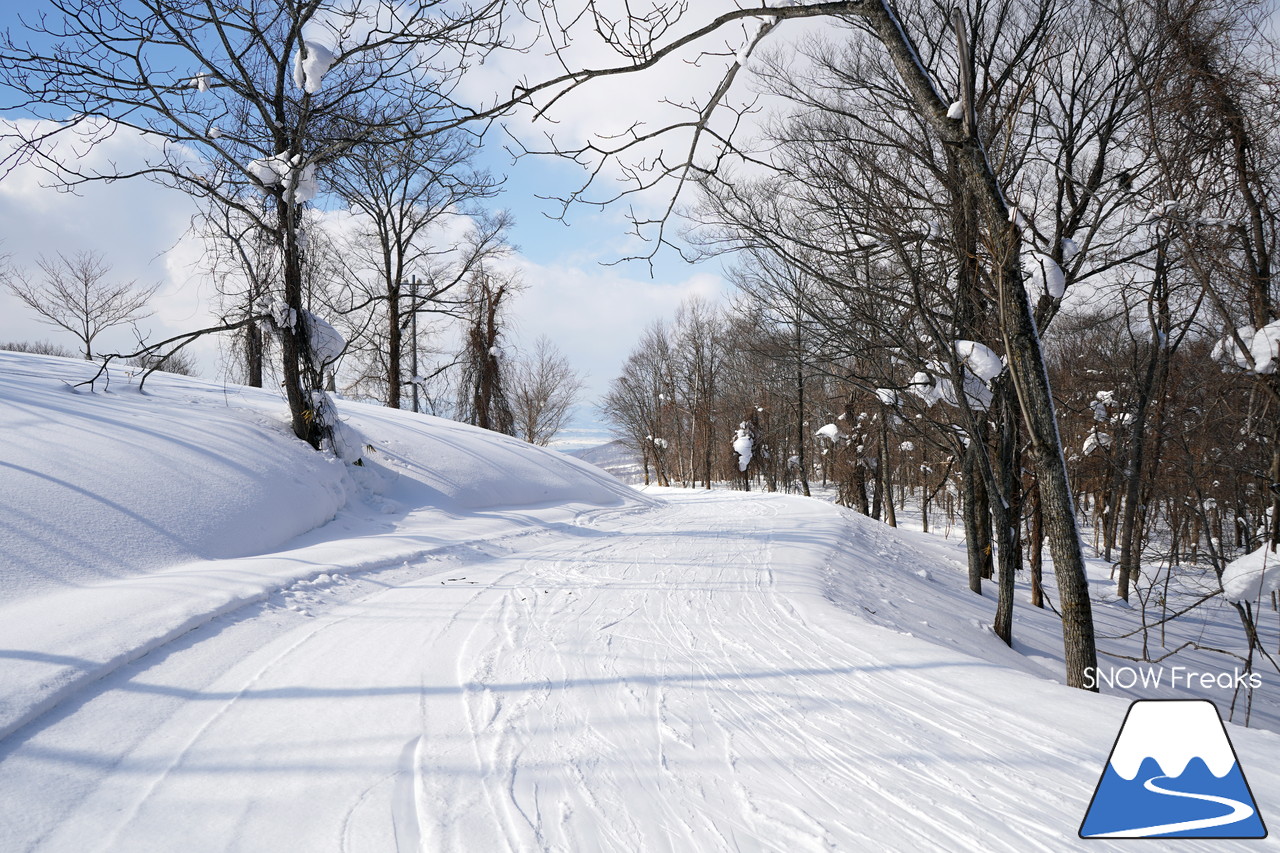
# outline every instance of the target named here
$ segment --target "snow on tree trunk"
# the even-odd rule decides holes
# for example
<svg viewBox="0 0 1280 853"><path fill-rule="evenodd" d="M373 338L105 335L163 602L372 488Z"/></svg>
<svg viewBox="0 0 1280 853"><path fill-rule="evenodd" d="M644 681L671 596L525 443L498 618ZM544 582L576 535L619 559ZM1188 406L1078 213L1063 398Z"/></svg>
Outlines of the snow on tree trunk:
<svg viewBox="0 0 1280 853"><path fill-rule="evenodd" d="M738 467L740 472L746 472L752 458L754 447L754 442L747 423L742 422L737 430L732 446L738 457Z"/></svg>

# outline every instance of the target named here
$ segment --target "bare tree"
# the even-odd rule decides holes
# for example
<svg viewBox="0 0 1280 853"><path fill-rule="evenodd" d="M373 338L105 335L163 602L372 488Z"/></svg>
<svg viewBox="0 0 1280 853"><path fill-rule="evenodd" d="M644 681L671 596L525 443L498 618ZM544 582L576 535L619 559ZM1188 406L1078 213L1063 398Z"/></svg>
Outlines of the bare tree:
<svg viewBox="0 0 1280 853"><path fill-rule="evenodd" d="M806 424L808 375L813 371L813 343L815 324L806 308L810 300L811 282L801 269L766 251L747 249L739 263L730 270L731 279L758 312L757 323L769 325L776 330L767 356L786 370L791 393L784 398L791 411L790 453L783 458L794 461L788 472L797 475L803 495L810 496L808 447L809 437Z"/></svg>
<svg viewBox="0 0 1280 853"><path fill-rule="evenodd" d="M35 281L20 271L11 271L5 283L8 289L39 315L41 322L64 329L78 338L85 359L93 359L93 344L98 335L107 329L136 322L151 315L145 306L160 285L138 290L135 281L108 282L111 267L100 252L82 251L69 256L61 253L55 258L42 257L38 262L42 277Z"/></svg>
<svg viewBox="0 0 1280 853"><path fill-rule="evenodd" d="M198 368L194 358L190 353L184 350L178 350L168 354L150 353L130 359L125 362L141 368L149 372L156 371L187 376L198 376Z"/></svg>
<svg viewBox="0 0 1280 853"><path fill-rule="evenodd" d="M12 352L29 353L62 357L67 358L75 358L75 353L65 347L49 341L12 341L0 343L0 350Z"/></svg>
<svg viewBox="0 0 1280 853"><path fill-rule="evenodd" d="M351 241L350 267L361 266L348 278L357 292L353 300L359 308L376 306L380 315L370 326L371 338L384 371L385 405L400 409L404 388L417 380L404 377L407 350L411 364L415 360L418 343L413 337L417 315L428 312L457 313L462 303L460 285L471 268L501 248L507 221L503 215L487 219L480 217L469 239L458 244L442 232L447 221L463 216L472 202L493 196L500 181L472 163L478 141L459 130L423 138L394 139L385 143L375 139L359 144L343 162L321 172L328 184L360 217L361 228Z"/></svg>
<svg viewBox="0 0 1280 853"><path fill-rule="evenodd" d="M493 273L482 267L471 275L468 290L469 313L461 357L462 375L459 388L458 418L476 426L510 435L515 435L515 419L509 397L507 370L502 351L505 300L520 286L515 279Z"/></svg>
<svg viewBox="0 0 1280 853"><path fill-rule="evenodd" d="M1037 328L1037 311L1028 295L1024 255L1038 249L1058 270L1062 249L1044 245L1045 239L1016 201L1006 164L1026 156L1024 149L999 138L1000 129L978 123L979 96L1020 100L1019 88L1033 80L1051 48L1053 9L1050 3L1027 4L1005 67L992 76L987 92L976 88L973 71L985 54L985 46L1008 40L999 30L986 32L958 17L955 23L960 49L921 48L891 2L881 2L805 5L733 11L684 36L663 41L673 24L668 20L626 41L617 28L603 29L625 42L614 47L640 65L651 65L680 45L686 45L738 18L759 15L759 23L718 87L693 108L691 120L664 130L692 133L691 155L683 159L657 157L648 172L631 171L637 192L666 177L682 182L714 173L734 143L712 124L739 70L762 42L798 8L805 14L843 15L855 26L880 72L865 85L875 89L893 81L893 125L912 128L904 149L932 159L946 176L949 193L933 191L917 198L935 211L958 198L971 217L972 252L998 326L989 334L1001 344L1007 364L1006 393L1011 394L1036 467L1044 518L1059 588L1068 683L1083 687L1087 673L1097 662L1088 585L1051 389L1048 383ZM598 160L628 156L664 131L639 130L566 153ZM956 348L946 343L937 358L951 382L963 387L967 383L965 369L957 364ZM928 23L945 33L948 18L927 4L913 4L913 21ZM966 392L959 386L955 394L972 437L979 418L965 404ZM997 622L1007 624L1012 571L1002 581L1002 607ZM916 249L898 239L887 246L895 262ZM710 166L694 161L703 139L717 154ZM840 249L857 251L857 235L846 235ZM1016 434L1003 437L1003 447L1017 447ZM1000 4L982 16L1001 20ZM984 476L991 485L997 473L984 465ZM972 340L966 336L946 335L941 341ZM944 97L946 90L958 91L959 98ZM814 235L840 241L841 234ZM660 242L663 223L656 223Z"/></svg>
<svg viewBox="0 0 1280 853"><path fill-rule="evenodd" d="M516 435L535 445L546 446L564 427L585 383L583 375L573 369L568 360L545 335L536 340L532 352L516 360L510 375L508 395L514 418Z"/></svg>
<svg viewBox="0 0 1280 853"><path fill-rule="evenodd" d="M51 0L49 10L26 21L31 37L24 42L7 33L0 39L0 79L16 100L3 106L46 118L11 130L18 138L17 155L47 167L64 185L141 176L238 210L251 221L279 259L279 280L273 284L272 301L252 322L269 317L280 345L282 379L295 435L318 448L332 435L332 405L322 389L324 366L313 351L326 329L307 308L305 207L319 191L316 172L360 147L434 136L477 116L454 100L454 89L465 68L500 42L502 3L495 0L474 6L418 0L399 4L340 4L319 0L259 0L231 5L213 0ZM162 142L141 166L90 171L57 149L63 138L91 145L125 128ZM216 327L224 332L247 325L240 320Z"/></svg>
<svg viewBox="0 0 1280 853"><path fill-rule="evenodd" d="M211 198L206 208L196 219L194 228L201 237L204 249L204 266L211 273L218 296L220 318L227 323L244 322L234 333L230 362L234 379L252 387L263 387L268 350L271 340L264 316L271 302L272 285L280 276L279 258L268 235L259 228L253 218L244 214L238 205L229 205Z"/></svg>
<svg viewBox="0 0 1280 853"><path fill-rule="evenodd" d="M624 364L620 375L613 380L599 407L602 414L617 429L622 441L642 459L645 485L650 485L650 465L653 469L653 477L659 486L670 486L673 471L668 463L668 454L680 429L679 419L670 416L666 395L672 387L672 344L666 324L659 321L648 328ZM676 476L681 476L679 450L675 457Z"/></svg>

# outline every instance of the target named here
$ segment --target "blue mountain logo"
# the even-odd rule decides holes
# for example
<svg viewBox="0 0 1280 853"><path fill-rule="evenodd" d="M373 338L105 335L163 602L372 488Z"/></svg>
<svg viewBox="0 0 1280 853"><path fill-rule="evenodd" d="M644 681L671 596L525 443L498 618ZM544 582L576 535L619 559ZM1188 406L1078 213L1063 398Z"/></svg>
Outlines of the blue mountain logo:
<svg viewBox="0 0 1280 853"><path fill-rule="evenodd" d="M1189 837L1231 839L1265 838L1268 834L1215 704L1207 700L1138 700L1131 704L1078 834L1083 838L1112 838Z"/></svg>

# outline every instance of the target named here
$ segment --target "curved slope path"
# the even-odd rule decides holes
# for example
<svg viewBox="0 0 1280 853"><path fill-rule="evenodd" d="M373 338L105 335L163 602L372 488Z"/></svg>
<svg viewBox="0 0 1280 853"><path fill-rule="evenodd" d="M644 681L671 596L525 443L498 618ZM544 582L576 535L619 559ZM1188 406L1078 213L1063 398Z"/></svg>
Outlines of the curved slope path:
<svg viewBox="0 0 1280 853"><path fill-rule="evenodd" d="M667 850L1061 850L1084 844L1074 837L1126 703L1075 692L869 622L827 582L829 572L864 571L869 600L894 594L891 534L817 502L787 497L694 492L652 510L583 513L575 523L360 581L290 593L309 602L304 617L281 601L206 626L124 668L0 744L0 846L7 850L120 851ZM1258 768L1255 789L1276 790L1276 775ZM1188 841L1179 850L1226 850L1224 843ZM902 553L897 572L919 569Z"/></svg>

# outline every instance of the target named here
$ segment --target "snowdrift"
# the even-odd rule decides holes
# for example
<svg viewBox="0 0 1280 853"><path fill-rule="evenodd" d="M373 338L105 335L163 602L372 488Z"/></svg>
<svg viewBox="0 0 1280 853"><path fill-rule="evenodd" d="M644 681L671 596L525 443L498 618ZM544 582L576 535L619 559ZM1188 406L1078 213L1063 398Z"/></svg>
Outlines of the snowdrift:
<svg viewBox="0 0 1280 853"><path fill-rule="evenodd" d="M384 566L464 542L516 534L532 524L553 524L590 509L638 507L650 502L598 469L564 455L466 425L358 403L339 402L345 462L314 452L290 435L284 399L275 392L154 373L141 390L133 371L113 368L108 385L75 387L97 370L94 364L52 357L0 352L0 590L0 737L86 679L98 677L200 623L303 578ZM435 515L431 535L383 536L399 518L420 513Z"/></svg>
<svg viewBox="0 0 1280 853"><path fill-rule="evenodd" d="M331 520L349 500L382 492L385 512L427 506L454 511L571 501L613 506L636 497L592 467L512 439L448 421L353 403L339 403L348 435L369 471L354 471L328 456L315 453L291 436L282 400L272 392L161 374L152 375L141 392L129 372L114 369L110 384L95 391L73 385L93 375L93 365L60 358L0 352L0 427L6 440L0 446L0 558L7 601L58 588L129 576L196 559L218 559L266 552Z"/></svg>

